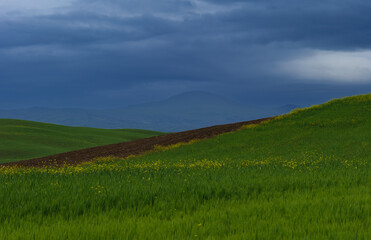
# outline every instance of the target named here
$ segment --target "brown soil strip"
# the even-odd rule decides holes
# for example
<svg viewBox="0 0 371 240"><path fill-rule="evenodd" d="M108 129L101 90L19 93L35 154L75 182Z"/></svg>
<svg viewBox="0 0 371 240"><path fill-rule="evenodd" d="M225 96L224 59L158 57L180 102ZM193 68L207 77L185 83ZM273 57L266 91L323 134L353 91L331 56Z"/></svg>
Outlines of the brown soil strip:
<svg viewBox="0 0 371 240"><path fill-rule="evenodd" d="M133 141L107 145L84 149L38 158L0 164L0 166L34 167L56 167L66 165L75 165L86 162L92 161L96 158L103 157L112 156L125 158L131 155L138 155L144 153L153 149L155 145L167 146L182 142L188 142L195 139L204 139L214 137L221 134L235 131L245 125L258 124L264 121L272 119L273 117L269 118L266 118L236 123L232 124L220 125L187 131L146 138Z"/></svg>

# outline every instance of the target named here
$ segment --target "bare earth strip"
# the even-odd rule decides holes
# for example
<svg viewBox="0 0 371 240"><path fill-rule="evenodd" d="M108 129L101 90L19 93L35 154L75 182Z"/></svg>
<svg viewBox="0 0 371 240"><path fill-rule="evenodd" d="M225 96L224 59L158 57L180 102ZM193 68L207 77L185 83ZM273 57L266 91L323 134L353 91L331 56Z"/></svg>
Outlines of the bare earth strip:
<svg viewBox="0 0 371 240"><path fill-rule="evenodd" d="M195 139L204 139L214 137L221 134L235 131L246 125L257 124L274 118L270 117L271 118L266 118L249 121L235 123L231 124L219 125L193 130L146 138L133 141L107 145L79 150L38 158L0 164L0 166L34 167L53 167L67 165L76 165L81 163L88 162L100 157L112 156L125 158L131 155L138 155L151 150L157 145L166 146L176 144L182 142L188 142Z"/></svg>

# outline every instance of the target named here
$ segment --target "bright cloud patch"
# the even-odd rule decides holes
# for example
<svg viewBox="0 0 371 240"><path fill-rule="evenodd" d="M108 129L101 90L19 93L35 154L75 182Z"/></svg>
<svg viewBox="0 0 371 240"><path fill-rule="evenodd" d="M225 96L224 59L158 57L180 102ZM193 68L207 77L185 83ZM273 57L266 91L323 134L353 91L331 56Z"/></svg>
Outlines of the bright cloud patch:
<svg viewBox="0 0 371 240"><path fill-rule="evenodd" d="M337 51L315 51L308 55L296 58L294 58L279 64L279 71L287 75L307 80L344 82L371 82L371 50L367 51L357 51L353 52Z"/></svg>
<svg viewBox="0 0 371 240"><path fill-rule="evenodd" d="M64 1L58 0L0 0L0 16L5 14L8 18L13 15L27 15L27 16L31 15L48 14L52 13L55 9L68 6L75 0L62 0Z"/></svg>

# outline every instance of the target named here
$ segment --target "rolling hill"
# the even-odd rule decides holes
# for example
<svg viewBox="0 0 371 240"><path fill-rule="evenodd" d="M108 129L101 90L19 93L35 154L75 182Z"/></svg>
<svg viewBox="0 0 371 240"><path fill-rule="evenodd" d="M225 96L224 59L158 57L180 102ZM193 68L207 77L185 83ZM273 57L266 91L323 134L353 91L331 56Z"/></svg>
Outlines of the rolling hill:
<svg viewBox="0 0 371 240"><path fill-rule="evenodd" d="M193 162L208 159L217 162L225 162L228 158L230 162L239 161L249 161L256 162L269 160L302 162L319 159L333 161L340 160L344 161L369 162L371 158L371 94L333 100L324 104L302 109L294 110L290 114L279 116L267 123L257 127L247 125L246 129L222 135L218 137L205 140L173 149L150 154L136 159L136 161L152 162L158 159L174 162L186 160Z"/></svg>
<svg viewBox="0 0 371 240"><path fill-rule="evenodd" d="M137 156L118 157L106 156L93 162L75 166L65 166L61 168L19 168L0 166L0 238L7 239L204 239L369 239L371 216L370 192L371 154L371 94L333 100L324 104L294 111L289 114L277 117L265 123L242 126L236 131L201 140L196 138L192 141L169 145L158 143L151 152Z"/></svg>
<svg viewBox="0 0 371 240"><path fill-rule="evenodd" d="M129 141L159 135L163 133L153 131L130 129L124 129L112 130L91 128L75 127L70 127L58 125L20 120L6 119L0 119L0 162L7 162L26 159L48 155L106 144Z"/></svg>

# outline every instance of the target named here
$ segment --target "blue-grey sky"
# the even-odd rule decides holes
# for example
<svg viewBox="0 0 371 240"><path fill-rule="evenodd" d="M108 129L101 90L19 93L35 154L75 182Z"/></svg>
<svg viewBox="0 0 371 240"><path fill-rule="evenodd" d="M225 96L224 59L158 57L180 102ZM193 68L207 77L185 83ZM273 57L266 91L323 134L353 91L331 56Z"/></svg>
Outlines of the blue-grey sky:
<svg viewBox="0 0 371 240"><path fill-rule="evenodd" d="M0 0L0 108L16 108L33 106L106 108L162 99L181 92L197 90L209 91L236 100L252 104L281 104L292 103L302 105L318 103L336 97L371 92L371 1L359 0L156 0Z"/></svg>

